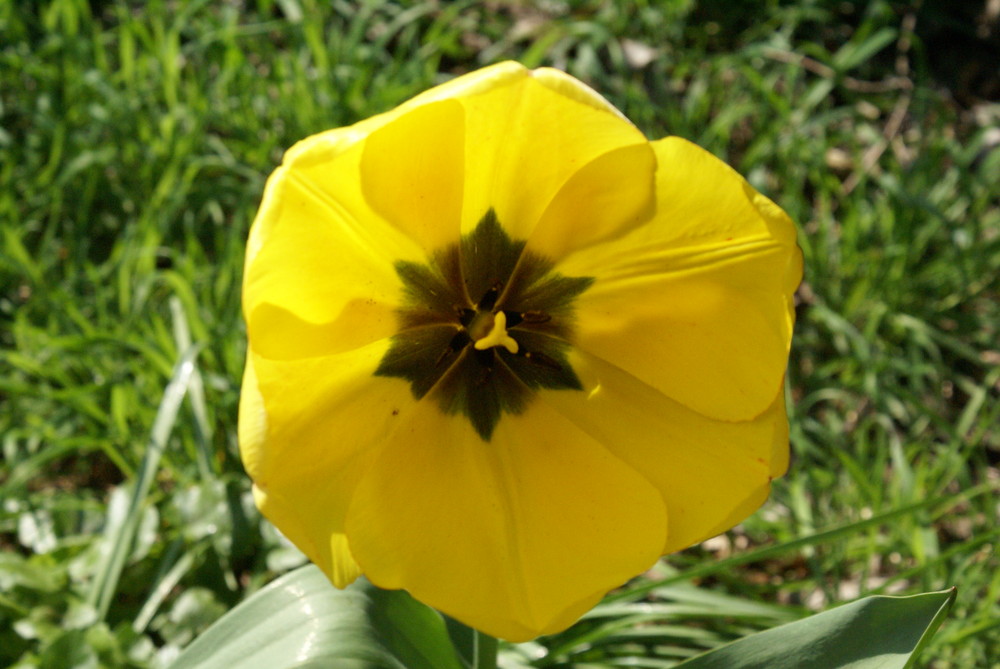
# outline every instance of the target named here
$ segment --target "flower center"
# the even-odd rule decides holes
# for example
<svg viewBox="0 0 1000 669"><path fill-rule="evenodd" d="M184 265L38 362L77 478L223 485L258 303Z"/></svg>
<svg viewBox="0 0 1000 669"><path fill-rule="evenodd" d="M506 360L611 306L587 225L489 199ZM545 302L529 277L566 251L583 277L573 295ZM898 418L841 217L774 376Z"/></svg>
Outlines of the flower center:
<svg viewBox="0 0 1000 669"><path fill-rule="evenodd" d="M426 264L401 261L394 266L405 290L403 305L397 312L399 329L374 374L408 380L415 399L432 398L444 413L466 416L482 439L488 443L503 413L523 413L539 389L579 390L583 389L567 358L572 334L573 300L594 281L588 277L565 277L553 270L553 261L525 249L525 242L510 240L491 208L469 235L431 255ZM477 303L469 296L481 296Z"/></svg>

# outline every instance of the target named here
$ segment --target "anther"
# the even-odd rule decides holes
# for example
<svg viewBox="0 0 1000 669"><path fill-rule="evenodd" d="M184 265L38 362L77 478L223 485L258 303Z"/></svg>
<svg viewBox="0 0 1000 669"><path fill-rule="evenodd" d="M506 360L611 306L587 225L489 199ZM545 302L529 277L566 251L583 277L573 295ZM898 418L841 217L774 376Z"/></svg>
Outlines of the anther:
<svg viewBox="0 0 1000 669"><path fill-rule="evenodd" d="M551 320L551 316L544 312L536 310L531 310L520 313L520 317L522 322L530 324L538 324L547 322Z"/></svg>

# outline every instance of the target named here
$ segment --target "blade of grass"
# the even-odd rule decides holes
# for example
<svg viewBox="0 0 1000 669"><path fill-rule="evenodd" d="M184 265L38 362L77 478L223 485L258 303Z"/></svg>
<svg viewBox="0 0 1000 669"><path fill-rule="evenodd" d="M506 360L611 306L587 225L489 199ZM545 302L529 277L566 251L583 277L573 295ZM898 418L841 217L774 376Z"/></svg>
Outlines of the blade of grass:
<svg viewBox="0 0 1000 669"><path fill-rule="evenodd" d="M605 601L609 603L637 598L665 585L702 578L731 570L742 565L767 560L783 554L811 546L832 543L839 539L925 509L940 507L940 513L978 496L997 491L998 483L988 482L959 493L925 500L867 518L776 545L768 546L713 562L705 562L658 581L648 582L609 596Z"/></svg>
<svg viewBox="0 0 1000 669"><path fill-rule="evenodd" d="M119 519L110 518L104 533L104 545L107 549L106 556L98 566L87 600L97 611L99 619L104 619L113 600L123 568L132 549L146 499L158 468L161 457L177 418L182 401L187 392L195 368L194 361L200 347L192 346L183 353L175 366L173 374L163 394L136 479L129 485L130 493L129 504L123 517Z"/></svg>

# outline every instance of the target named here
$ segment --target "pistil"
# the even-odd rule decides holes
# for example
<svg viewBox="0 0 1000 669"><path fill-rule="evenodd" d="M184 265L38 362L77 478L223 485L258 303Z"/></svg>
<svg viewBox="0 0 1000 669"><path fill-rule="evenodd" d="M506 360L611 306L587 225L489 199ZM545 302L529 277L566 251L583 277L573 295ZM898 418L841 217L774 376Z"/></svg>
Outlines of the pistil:
<svg viewBox="0 0 1000 669"><path fill-rule="evenodd" d="M475 340L474 347L478 350L486 350L491 347L498 346L502 346L512 354L516 354L519 349L517 341L510 337L506 329L506 314L501 311L492 316L492 327L486 335Z"/></svg>

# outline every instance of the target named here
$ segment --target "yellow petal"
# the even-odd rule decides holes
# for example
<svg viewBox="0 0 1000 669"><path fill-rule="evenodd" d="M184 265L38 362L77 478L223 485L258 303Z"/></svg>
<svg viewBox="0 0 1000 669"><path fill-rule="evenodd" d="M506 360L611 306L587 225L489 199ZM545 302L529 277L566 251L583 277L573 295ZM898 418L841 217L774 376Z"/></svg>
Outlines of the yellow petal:
<svg viewBox="0 0 1000 669"><path fill-rule="evenodd" d="M254 484L252 491L254 501L260 512L315 564L321 568L333 584L339 588L344 588L358 578L363 572L350 553L347 537L341 532L325 528L321 531L303 521L301 507L298 500L284 496L278 491L272 490L269 494Z"/></svg>
<svg viewBox="0 0 1000 669"><path fill-rule="evenodd" d="M415 241L429 254L454 241L459 235L464 183L464 114L461 106L456 100L441 100L412 108L367 137L360 173L366 199L374 205L380 215Z"/></svg>
<svg viewBox="0 0 1000 669"><path fill-rule="evenodd" d="M261 511L338 585L344 586L360 573L348 549L344 531L344 519L355 486L380 446L390 438L396 415L415 402L405 384L373 377L374 371L386 349L387 342L378 343L335 356L297 360L273 360L250 354L242 391L239 421L240 451L245 468L254 481L254 497Z"/></svg>
<svg viewBox="0 0 1000 669"><path fill-rule="evenodd" d="M264 452L267 446L267 414L253 362L253 354L247 354L239 401L238 440L245 466L247 458L254 462L266 456Z"/></svg>
<svg viewBox="0 0 1000 669"><path fill-rule="evenodd" d="M420 600L483 631L510 640L523 640L564 629L612 588L650 566L659 554L665 538L666 522L662 501L650 484L541 402L535 402L524 414L503 417L488 444L483 442L467 421L444 415L433 406L419 406L402 420L393 440L373 463L355 493L346 524L352 552L372 583L388 588L405 588Z"/></svg>
<svg viewBox="0 0 1000 669"><path fill-rule="evenodd" d="M576 172L606 152L646 142L644 136L594 93L575 80L552 74L552 70L543 70L504 86L462 100L466 113L466 185L463 221L466 230L476 224L486 210L492 206L508 232L514 239L528 239L553 198Z"/></svg>
<svg viewBox="0 0 1000 669"><path fill-rule="evenodd" d="M399 299L399 282L392 265L395 258L423 258L423 252L411 239L374 215L361 194L358 174L364 133L352 127L309 138L290 150L283 165L269 178L261 208L250 233L244 280L244 308L251 344L259 355L289 359L329 354L362 346L393 334L395 326L392 311Z"/></svg>
<svg viewBox="0 0 1000 669"><path fill-rule="evenodd" d="M526 77L532 74L522 64L512 61L507 61L484 67L454 78L419 94L398 108L404 111L408 108L431 102L448 99L465 98L503 86Z"/></svg>
<svg viewBox="0 0 1000 669"><path fill-rule="evenodd" d="M431 252L457 236L456 211L462 232L469 232L492 207L508 234L516 239L529 239L545 215L546 221L533 244L538 253L552 256L564 252L573 239L583 243L624 230L649 208L652 196L652 154L642 134L601 97L572 78L552 70L529 71L510 62L474 73L418 98L396 111L396 118L375 131L367 141L362 173L365 195L376 211ZM593 196L593 226L582 225L580 196L587 193ZM563 224L575 226L577 234L568 240ZM561 192L563 201L552 203Z"/></svg>
<svg viewBox="0 0 1000 669"><path fill-rule="evenodd" d="M583 166L569 178L550 203L529 240L529 247L534 251L557 261L575 250L627 233L631 229L649 219L655 208L654 187L656 159L649 143L641 143L622 147L606 152Z"/></svg>
<svg viewBox="0 0 1000 669"><path fill-rule="evenodd" d="M584 388L582 393L543 391L540 398L657 487L667 510L668 533L662 549L664 553L675 551L722 532L747 517L766 499L772 477L782 474L787 465L788 443L787 421L784 410L783 394L779 392L765 412L749 422L713 421L677 403L622 370L592 356L576 353L570 357Z"/></svg>
<svg viewBox="0 0 1000 669"><path fill-rule="evenodd" d="M577 102L603 112L607 112L619 118L627 123L631 124L627 117L623 114L602 96L591 88L585 85L579 80L564 72L553 68L544 67L530 71L531 76L549 89Z"/></svg>
<svg viewBox="0 0 1000 669"><path fill-rule="evenodd" d="M795 229L786 215L719 160L687 141L670 138L653 143L658 158L656 215L619 239L585 248L563 260L557 269L568 276L594 276L595 282L576 301L577 328L575 342L578 347L617 366L671 398L707 416L734 421L751 419L769 408L783 380L793 325L792 294L801 277L801 253L795 245Z"/></svg>

